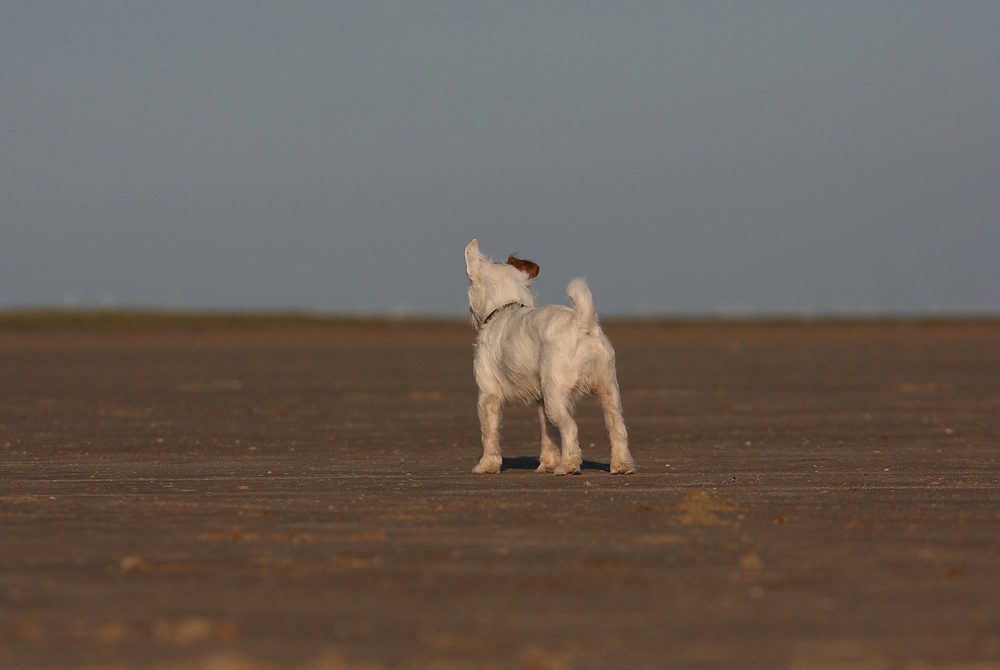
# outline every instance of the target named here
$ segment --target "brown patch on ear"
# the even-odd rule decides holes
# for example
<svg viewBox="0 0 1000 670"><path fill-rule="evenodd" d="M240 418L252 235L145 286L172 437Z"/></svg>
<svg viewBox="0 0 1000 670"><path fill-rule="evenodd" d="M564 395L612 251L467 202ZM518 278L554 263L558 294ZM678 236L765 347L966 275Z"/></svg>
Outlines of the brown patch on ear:
<svg viewBox="0 0 1000 670"><path fill-rule="evenodd" d="M531 261L519 259L512 255L508 258L507 263L511 265L520 271L528 275L531 280L539 274L539 266L535 263Z"/></svg>

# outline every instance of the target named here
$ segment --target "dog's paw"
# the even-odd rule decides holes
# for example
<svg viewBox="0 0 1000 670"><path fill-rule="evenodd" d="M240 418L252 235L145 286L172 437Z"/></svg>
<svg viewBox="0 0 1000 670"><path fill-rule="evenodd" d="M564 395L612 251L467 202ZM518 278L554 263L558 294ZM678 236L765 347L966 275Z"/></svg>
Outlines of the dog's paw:
<svg viewBox="0 0 1000 670"><path fill-rule="evenodd" d="M612 463L610 470L611 474L636 474L636 468L633 462L628 461L623 463Z"/></svg>
<svg viewBox="0 0 1000 670"><path fill-rule="evenodd" d="M556 458L556 460L549 461L541 460L540 465L536 468L536 472L543 473L551 473L555 470L559 462Z"/></svg>
<svg viewBox="0 0 1000 670"><path fill-rule="evenodd" d="M473 472L477 474L498 474L500 471L501 461L499 460L482 458L475 468L473 468Z"/></svg>
<svg viewBox="0 0 1000 670"><path fill-rule="evenodd" d="M561 464L554 470L555 474L560 476L567 475L571 475L580 474L581 471L580 464Z"/></svg>

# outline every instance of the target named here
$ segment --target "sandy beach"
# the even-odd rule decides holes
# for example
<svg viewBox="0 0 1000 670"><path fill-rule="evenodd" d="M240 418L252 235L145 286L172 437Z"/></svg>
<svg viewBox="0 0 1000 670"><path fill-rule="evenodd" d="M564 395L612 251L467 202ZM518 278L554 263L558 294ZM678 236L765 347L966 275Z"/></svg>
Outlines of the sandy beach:
<svg viewBox="0 0 1000 670"><path fill-rule="evenodd" d="M1000 321L700 321L608 323L605 330L615 345L630 445L641 472L633 476L609 475L607 435L596 403L586 398L577 409L586 468L574 478L537 474L538 437L533 408L507 407L503 427L504 472L492 477L471 474L481 452L472 366L474 333L467 323L443 321L361 321L300 318L117 317L78 319L10 316L0 324L0 666L7 668L889 668L1000 668Z"/></svg>

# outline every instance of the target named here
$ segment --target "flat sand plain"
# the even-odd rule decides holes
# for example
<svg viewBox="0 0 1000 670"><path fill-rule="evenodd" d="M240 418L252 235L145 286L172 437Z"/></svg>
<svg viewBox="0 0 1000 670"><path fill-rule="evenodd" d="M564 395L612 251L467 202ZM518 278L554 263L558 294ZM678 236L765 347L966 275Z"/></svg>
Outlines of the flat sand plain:
<svg viewBox="0 0 1000 670"><path fill-rule="evenodd" d="M290 318L40 317L0 319L0 668L525 668L547 670L586 668L1000 668L1000 321L611 323L632 450L641 472L629 477L608 474L608 443L596 402L585 400L577 410L587 466L579 477L536 475L538 435L532 408L508 407L502 435L506 469L496 477L471 474L481 452L472 373L473 333L466 323L331 321Z"/></svg>

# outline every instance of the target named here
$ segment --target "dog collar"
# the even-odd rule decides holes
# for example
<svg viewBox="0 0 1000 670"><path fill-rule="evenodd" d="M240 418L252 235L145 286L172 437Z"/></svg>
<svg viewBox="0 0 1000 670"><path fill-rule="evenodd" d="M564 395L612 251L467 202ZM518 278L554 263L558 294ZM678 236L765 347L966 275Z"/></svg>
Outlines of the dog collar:
<svg viewBox="0 0 1000 670"><path fill-rule="evenodd" d="M522 308L526 306L521 303L517 302L510 302L495 309L480 322L480 328L486 325L497 314L510 308Z"/></svg>

